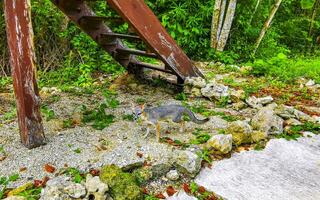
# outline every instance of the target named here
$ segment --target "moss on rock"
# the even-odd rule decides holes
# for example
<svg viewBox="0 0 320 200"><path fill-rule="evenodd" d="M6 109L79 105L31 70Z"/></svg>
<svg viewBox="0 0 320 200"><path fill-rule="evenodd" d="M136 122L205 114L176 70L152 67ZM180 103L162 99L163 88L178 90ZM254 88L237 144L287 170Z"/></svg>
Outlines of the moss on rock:
<svg viewBox="0 0 320 200"><path fill-rule="evenodd" d="M101 181L107 184L110 188L110 193L113 199L116 200L139 200L143 198L142 196L142 192L139 186L138 185L136 180L132 174L124 172L118 167L114 165L107 165L102 168L100 176Z"/></svg>

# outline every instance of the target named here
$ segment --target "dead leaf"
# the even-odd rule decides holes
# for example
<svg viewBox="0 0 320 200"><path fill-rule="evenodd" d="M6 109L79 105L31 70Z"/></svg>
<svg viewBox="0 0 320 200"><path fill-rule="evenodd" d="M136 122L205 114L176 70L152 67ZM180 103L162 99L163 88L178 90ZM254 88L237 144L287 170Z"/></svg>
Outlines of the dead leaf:
<svg viewBox="0 0 320 200"><path fill-rule="evenodd" d="M183 187L184 191L189 194L191 194L191 190L189 185L185 183L184 182Z"/></svg>
<svg viewBox="0 0 320 200"><path fill-rule="evenodd" d="M162 193L158 193L160 194L155 195L156 198L161 199L166 199L166 198Z"/></svg>
<svg viewBox="0 0 320 200"><path fill-rule="evenodd" d="M199 186L198 191L200 194L204 194L206 191L206 190L203 186Z"/></svg>
<svg viewBox="0 0 320 200"><path fill-rule="evenodd" d="M55 167L49 164L46 164L44 167L45 171L49 173L54 173L56 169Z"/></svg>
<svg viewBox="0 0 320 200"><path fill-rule="evenodd" d="M143 156L143 153L137 152L136 155L140 158L144 157Z"/></svg>
<svg viewBox="0 0 320 200"><path fill-rule="evenodd" d="M18 170L21 172L23 172L27 171L27 168L26 167L22 167Z"/></svg>
<svg viewBox="0 0 320 200"><path fill-rule="evenodd" d="M177 191L176 192L172 186L168 186L166 191L169 196L173 196Z"/></svg>
<svg viewBox="0 0 320 200"><path fill-rule="evenodd" d="M96 169L91 169L89 173L93 176L99 176L100 175L100 171Z"/></svg>

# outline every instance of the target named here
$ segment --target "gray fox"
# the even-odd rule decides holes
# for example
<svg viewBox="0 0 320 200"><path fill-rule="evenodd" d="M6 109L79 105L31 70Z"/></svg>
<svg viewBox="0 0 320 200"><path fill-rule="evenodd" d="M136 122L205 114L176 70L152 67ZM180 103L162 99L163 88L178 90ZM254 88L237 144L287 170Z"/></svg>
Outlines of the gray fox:
<svg viewBox="0 0 320 200"><path fill-rule="evenodd" d="M146 124L155 126L157 135L157 139L159 142L160 138L160 125L159 121L168 118L172 120L173 122L182 124L181 125L181 127L180 131L184 131L184 120L181 118L185 115L189 116L192 122L196 123L197 124L203 124L209 121L209 118L208 118L201 120L196 118L194 114L191 110L180 105L165 105L157 107L150 108L146 108L145 105L138 106L134 107L132 104L132 108L135 121L139 118L148 123ZM146 137L148 136L150 131L148 126L147 128L147 132L145 136Z"/></svg>

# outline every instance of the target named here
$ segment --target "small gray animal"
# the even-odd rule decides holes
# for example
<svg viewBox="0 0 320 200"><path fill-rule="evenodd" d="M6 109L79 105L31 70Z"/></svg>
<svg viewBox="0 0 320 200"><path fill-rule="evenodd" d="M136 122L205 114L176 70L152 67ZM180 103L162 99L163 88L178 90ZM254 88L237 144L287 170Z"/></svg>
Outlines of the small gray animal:
<svg viewBox="0 0 320 200"><path fill-rule="evenodd" d="M157 135L157 139L159 142L160 138L160 131L161 129L159 121L162 120L170 118L172 121L176 123L180 123L181 126L180 131L184 131L184 120L181 118L185 115L189 116L190 120L195 123L198 124L203 124L209 121L209 118L208 118L201 120L196 118L194 114L191 110L180 105L165 105L157 107L150 108L146 108L145 105L138 106L134 107L132 104L132 108L135 121L139 118L140 118L149 125L153 125L155 127ZM146 137L148 136L150 131L148 126Z"/></svg>

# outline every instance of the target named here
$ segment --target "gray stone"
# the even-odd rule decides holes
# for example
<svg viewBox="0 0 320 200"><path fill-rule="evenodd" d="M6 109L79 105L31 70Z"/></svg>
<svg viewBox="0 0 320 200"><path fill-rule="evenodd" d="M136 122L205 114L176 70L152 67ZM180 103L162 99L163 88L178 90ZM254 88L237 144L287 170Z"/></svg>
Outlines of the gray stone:
<svg viewBox="0 0 320 200"><path fill-rule="evenodd" d="M247 151L234 154L230 159L226 159L213 163L212 168L207 168L203 169L196 179L196 183L203 186L207 189L227 199L248 200L255 200L259 199L268 200L280 199L285 200L319 200L320 194L320 178L319 167L320 153L319 149L320 143L320 135L316 135L311 138L301 138L296 141L288 141L284 139L274 139L269 142L263 151Z"/></svg>
<svg viewBox="0 0 320 200"><path fill-rule="evenodd" d="M281 117L285 119L295 118L296 119L303 122L307 122L307 121L311 122L315 122L315 119L314 119L310 116L301 111L298 110L293 107L289 106L281 105L275 109L275 113Z"/></svg>
<svg viewBox="0 0 320 200"><path fill-rule="evenodd" d="M250 106L254 108L262 108L264 104L265 105L270 104L274 99L270 96L263 97L261 98L257 98L254 96L250 97L246 100L246 103Z"/></svg>
<svg viewBox="0 0 320 200"><path fill-rule="evenodd" d="M212 136L210 140L206 143L206 147L208 148L212 148L218 151L223 154L225 154L229 153L232 149L232 134L226 135L218 134L220 135L216 135Z"/></svg>
<svg viewBox="0 0 320 200"><path fill-rule="evenodd" d="M88 174L86 178L86 181L85 186L87 189L87 194L86 198L89 199L89 195L90 197L94 197L95 200L106 200L108 196L108 193L107 193L109 189L107 184L103 183L98 176L94 177L92 175Z"/></svg>
<svg viewBox="0 0 320 200"><path fill-rule="evenodd" d="M298 125L302 125L302 124L299 120L292 118L291 119L285 120L285 124L288 125L294 125L292 126Z"/></svg>
<svg viewBox="0 0 320 200"><path fill-rule="evenodd" d="M200 88L195 88L195 87L191 89L191 95L190 93L191 97L202 97L201 90Z"/></svg>
<svg viewBox="0 0 320 200"><path fill-rule="evenodd" d="M64 189L73 183L71 182L69 177L61 176L50 179L47 183L46 186L43 190L42 188L40 200L69 200L71 199L69 195L64 191Z"/></svg>
<svg viewBox="0 0 320 200"><path fill-rule="evenodd" d="M179 174L177 170L171 170L166 174L166 178L170 179L168 180L174 181L178 180L180 178Z"/></svg>
<svg viewBox="0 0 320 200"><path fill-rule="evenodd" d="M245 91L243 90L239 90L231 89L229 90L231 101L237 103L235 102L240 102L245 99Z"/></svg>
<svg viewBox="0 0 320 200"><path fill-rule="evenodd" d="M234 103L231 105L232 109L239 111L247 107L247 104L241 101Z"/></svg>
<svg viewBox="0 0 320 200"><path fill-rule="evenodd" d="M185 81L185 84L188 85L189 85L193 87L200 88L200 89L206 86L206 82L205 79L204 79L200 77L187 77Z"/></svg>
<svg viewBox="0 0 320 200"><path fill-rule="evenodd" d="M208 84L207 83L206 87L205 87L201 89L201 92L203 96L209 98L211 100L219 100L223 97L225 97L229 96L228 90L229 90L228 86L223 85L215 82L212 82Z"/></svg>
<svg viewBox="0 0 320 200"><path fill-rule="evenodd" d="M228 122L220 117L218 116L212 116L209 121L205 124L204 125L204 126L209 128L212 129L224 129L228 127Z"/></svg>
<svg viewBox="0 0 320 200"><path fill-rule="evenodd" d="M64 191L72 198L73 198L77 199L85 196L86 194L86 188L82 185L78 183L73 183L69 184L66 188L65 186Z"/></svg>
<svg viewBox="0 0 320 200"><path fill-rule="evenodd" d="M269 134L280 134L283 132L283 128L284 120L275 114L273 110L272 109L268 107L263 107L265 108L260 109L258 113L254 116L251 123L253 128L257 130L259 130L265 132Z"/></svg>
<svg viewBox="0 0 320 200"><path fill-rule="evenodd" d="M174 152L174 156L173 159L178 170L180 172L184 174L186 174L192 177L195 177L199 172L201 168L201 163L202 159L195 153L191 151L187 150L183 151L184 150L177 150Z"/></svg>
<svg viewBox="0 0 320 200"><path fill-rule="evenodd" d="M308 81L305 85L308 87L314 86L316 84L314 80L313 81L312 79Z"/></svg>
<svg viewBox="0 0 320 200"><path fill-rule="evenodd" d="M245 121L236 121L231 123L230 123L228 128L226 129L226 133L231 134L233 139L233 143L236 145L239 145L247 143L251 143L251 139L252 127Z"/></svg>

